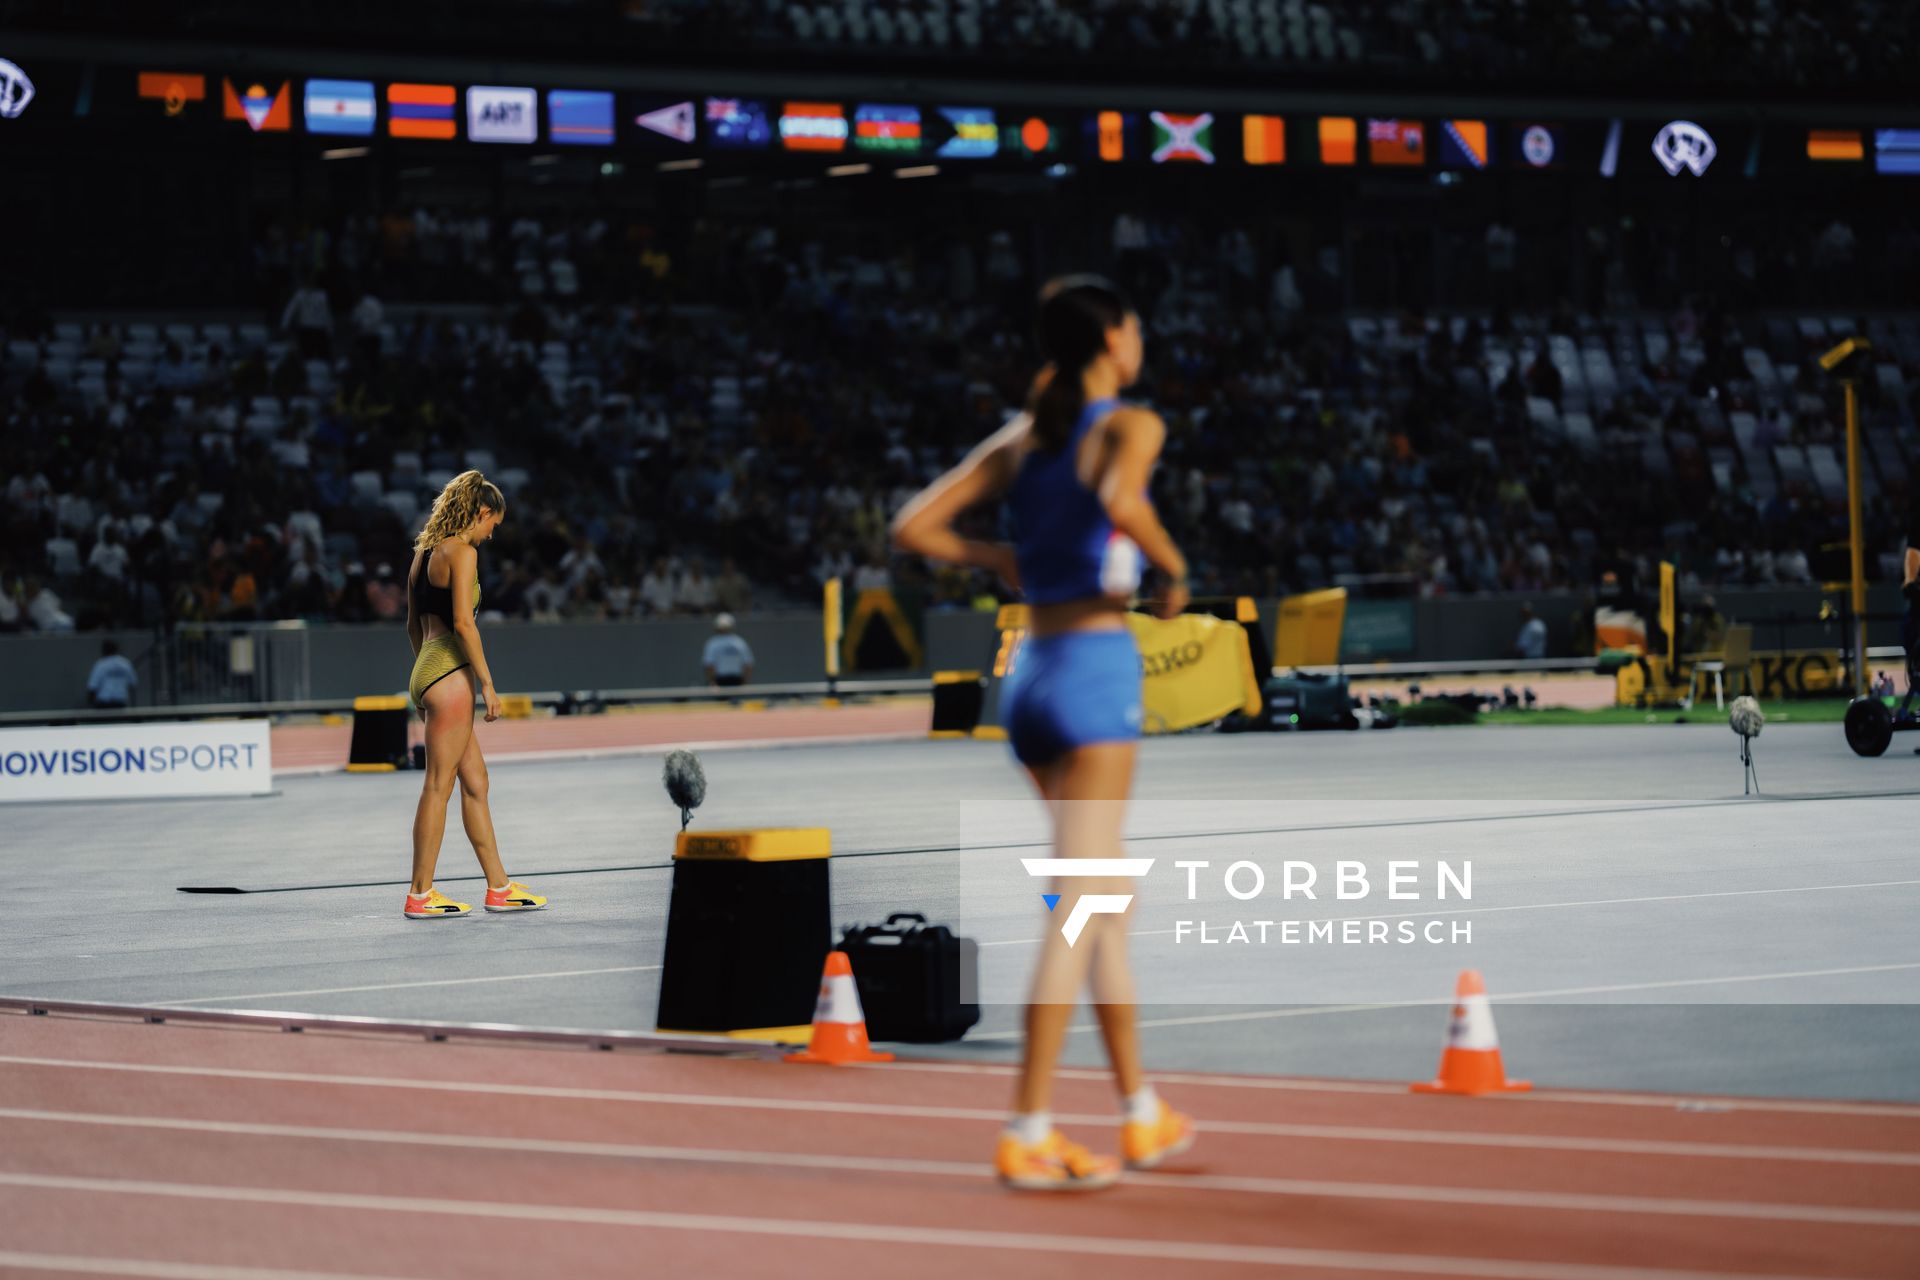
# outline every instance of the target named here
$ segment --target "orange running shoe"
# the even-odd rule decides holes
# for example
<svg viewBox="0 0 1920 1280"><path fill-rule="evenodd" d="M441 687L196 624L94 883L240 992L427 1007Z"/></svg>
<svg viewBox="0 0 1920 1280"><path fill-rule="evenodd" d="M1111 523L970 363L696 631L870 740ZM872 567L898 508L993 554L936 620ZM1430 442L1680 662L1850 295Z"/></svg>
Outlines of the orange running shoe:
<svg viewBox="0 0 1920 1280"><path fill-rule="evenodd" d="M519 882L511 881L504 889L496 890L489 887L485 901L485 909L490 912L530 911L544 909L549 901L546 897L532 893L531 889Z"/></svg>
<svg viewBox="0 0 1920 1280"><path fill-rule="evenodd" d="M404 914L408 919L433 919L463 916L471 913L471 905L450 899L436 889L431 889L424 895L415 895L409 892L405 899Z"/></svg>
<svg viewBox="0 0 1920 1280"><path fill-rule="evenodd" d="M1127 1169L1148 1170L1156 1167L1167 1159L1184 1153L1192 1147L1196 1137L1191 1118L1171 1108L1161 1099L1157 1119L1151 1123L1124 1122L1122 1134L1122 1149Z"/></svg>
<svg viewBox="0 0 1920 1280"><path fill-rule="evenodd" d="M1036 1191L1085 1191L1110 1187L1118 1181L1121 1171L1119 1163L1110 1157L1095 1156L1082 1146L1068 1141L1057 1131L1050 1131L1042 1141L1032 1144L1021 1143L1013 1134L1003 1132L999 1140L995 1163L997 1175L1002 1184L1012 1189Z"/></svg>

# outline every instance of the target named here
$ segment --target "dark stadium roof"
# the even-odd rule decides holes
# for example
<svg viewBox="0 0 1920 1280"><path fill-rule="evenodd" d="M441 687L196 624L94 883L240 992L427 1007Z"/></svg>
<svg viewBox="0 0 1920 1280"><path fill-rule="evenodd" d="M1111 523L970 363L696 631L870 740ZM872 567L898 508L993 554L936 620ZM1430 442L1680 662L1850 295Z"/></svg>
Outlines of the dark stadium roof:
<svg viewBox="0 0 1920 1280"><path fill-rule="evenodd" d="M1276 69L1294 89L1414 90L1485 95L1725 96L1802 102L1906 101L1914 52L1920 48L1920 6L1881 0L1698 0L1642 0L1629 6L1577 0L1528 5L1511 0L1199 0L1118 0L1098 6L1045 0L794 0L775 6L738 0L190 0L183 2L0 0L0 30L65 35L69 55L84 56L87 43L175 41L193 44L570 63L939 76L1061 84L1139 80L1272 88Z"/></svg>

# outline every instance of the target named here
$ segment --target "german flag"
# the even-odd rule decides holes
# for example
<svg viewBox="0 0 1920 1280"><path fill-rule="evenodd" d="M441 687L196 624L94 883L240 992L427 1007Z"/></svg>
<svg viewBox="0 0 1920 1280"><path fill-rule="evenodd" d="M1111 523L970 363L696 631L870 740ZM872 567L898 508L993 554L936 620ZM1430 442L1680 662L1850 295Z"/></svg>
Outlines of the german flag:
<svg viewBox="0 0 1920 1280"><path fill-rule="evenodd" d="M1808 159L1815 161L1865 161L1865 152L1863 137L1859 130L1809 130L1806 149Z"/></svg>
<svg viewBox="0 0 1920 1280"><path fill-rule="evenodd" d="M439 140L453 140L456 136L455 104L456 92L452 85L393 83L388 87L389 132L392 137Z"/></svg>
<svg viewBox="0 0 1920 1280"><path fill-rule="evenodd" d="M1247 165L1282 165L1286 160L1285 123L1282 117L1266 115L1246 115L1243 119L1243 153Z"/></svg>
<svg viewBox="0 0 1920 1280"><path fill-rule="evenodd" d="M1350 166L1357 163L1358 126L1355 119L1350 117L1321 117L1317 123L1322 164L1332 166Z"/></svg>

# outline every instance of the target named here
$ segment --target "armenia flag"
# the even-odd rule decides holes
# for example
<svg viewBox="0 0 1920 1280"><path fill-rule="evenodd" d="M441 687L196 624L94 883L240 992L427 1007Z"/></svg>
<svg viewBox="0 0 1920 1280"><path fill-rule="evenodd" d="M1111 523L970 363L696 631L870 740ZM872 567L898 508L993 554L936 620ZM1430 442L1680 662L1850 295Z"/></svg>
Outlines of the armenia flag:
<svg viewBox="0 0 1920 1280"><path fill-rule="evenodd" d="M455 115L456 93L453 85L394 83L388 86L389 132L392 137L439 140L454 140L457 128Z"/></svg>

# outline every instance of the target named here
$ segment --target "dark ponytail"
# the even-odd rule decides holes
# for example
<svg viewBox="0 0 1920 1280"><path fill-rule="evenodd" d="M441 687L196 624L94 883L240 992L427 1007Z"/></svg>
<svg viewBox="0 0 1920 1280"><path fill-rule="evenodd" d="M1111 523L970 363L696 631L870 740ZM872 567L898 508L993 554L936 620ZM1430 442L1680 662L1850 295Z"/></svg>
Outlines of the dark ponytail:
<svg viewBox="0 0 1920 1280"><path fill-rule="evenodd" d="M1040 349L1052 372L1037 379L1028 403L1034 438L1039 448L1052 452L1067 446L1084 405L1082 373L1107 347L1107 332L1122 325L1133 310L1122 294L1103 278L1089 275L1065 276L1049 282L1040 293L1036 329Z"/></svg>

